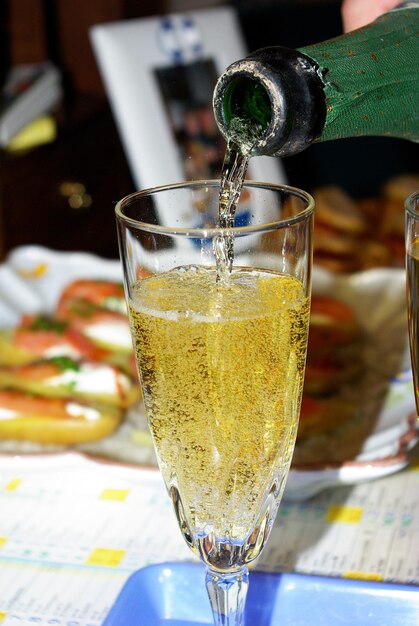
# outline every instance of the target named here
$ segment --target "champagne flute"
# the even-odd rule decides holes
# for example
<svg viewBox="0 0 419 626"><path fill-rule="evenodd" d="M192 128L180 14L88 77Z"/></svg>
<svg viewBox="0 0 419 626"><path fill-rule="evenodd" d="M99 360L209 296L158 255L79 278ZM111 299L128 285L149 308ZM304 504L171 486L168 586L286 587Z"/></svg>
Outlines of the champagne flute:
<svg viewBox="0 0 419 626"><path fill-rule="evenodd" d="M405 204L406 226L406 276L407 298L408 324L412 370L413 374L414 389L417 413L419 416L419 303L419 191L416 191L407 198Z"/></svg>
<svg viewBox="0 0 419 626"><path fill-rule="evenodd" d="M241 626L244 622L245 599L248 586L248 565L258 557L268 538L283 493L296 438L304 376L311 290L313 199L307 193L287 186L247 183L242 189L240 211L247 221L247 225L225 229L218 227L219 181L178 184L139 192L120 200L116 209L119 244L134 347L147 415L158 461L183 537L190 548L206 564L206 585L216 626ZM224 244L234 255L231 272L222 267L224 256L217 253Z"/></svg>

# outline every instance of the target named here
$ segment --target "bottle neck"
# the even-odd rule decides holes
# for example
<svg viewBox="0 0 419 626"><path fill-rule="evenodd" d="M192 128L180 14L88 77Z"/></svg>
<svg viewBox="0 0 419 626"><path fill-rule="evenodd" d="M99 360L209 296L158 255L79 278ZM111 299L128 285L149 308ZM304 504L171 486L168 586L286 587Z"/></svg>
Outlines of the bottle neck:
<svg viewBox="0 0 419 626"><path fill-rule="evenodd" d="M333 39L298 49L318 66L318 73L322 80L327 104L327 116L321 136L321 141L367 135L400 137L412 139L419 134L416 95L418 91L417 52L417 38L419 15L419 2L406 2L362 28Z"/></svg>
<svg viewBox="0 0 419 626"><path fill-rule="evenodd" d="M244 117L260 125L261 133L254 145L252 154L264 154L274 156L288 156L301 151L313 142L368 135L401 137L412 139L419 139L416 94L419 90L417 66L417 36L419 16L418 2L407 2L360 29L333 39L295 50L281 47L264 48L233 64L220 76L215 89L213 105L217 123L223 135L229 139L229 123L233 117Z"/></svg>

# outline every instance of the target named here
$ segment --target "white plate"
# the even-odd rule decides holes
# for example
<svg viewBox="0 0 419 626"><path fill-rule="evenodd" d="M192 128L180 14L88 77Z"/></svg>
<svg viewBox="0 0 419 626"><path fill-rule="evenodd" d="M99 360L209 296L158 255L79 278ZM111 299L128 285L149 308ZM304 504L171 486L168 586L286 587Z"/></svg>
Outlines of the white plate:
<svg viewBox="0 0 419 626"><path fill-rule="evenodd" d="M313 437L297 446L286 490L287 499L302 499L310 497L325 487L362 482L390 474L404 467L407 462L407 451L418 441L418 434L408 347L405 299L405 273L403 269L378 268L346 276L333 274L321 268L315 268L313 280L313 292L323 295L332 295L351 305L365 333L364 358L367 372L356 389L347 388L348 393L356 397L358 417L347 425L336 429L332 435ZM21 314L53 311L63 287L74 279L84 277L115 280L122 280L122 271L119 261L106 260L87 253L64 253L37 246L25 246L12 251L0 268L0 328L17 324ZM140 408L131 412L116 434L100 442L79 447L81 451L130 463L155 464L155 457L143 412ZM36 445L2 441L0 448L3 452L30 452L47 450Z"/></svg>

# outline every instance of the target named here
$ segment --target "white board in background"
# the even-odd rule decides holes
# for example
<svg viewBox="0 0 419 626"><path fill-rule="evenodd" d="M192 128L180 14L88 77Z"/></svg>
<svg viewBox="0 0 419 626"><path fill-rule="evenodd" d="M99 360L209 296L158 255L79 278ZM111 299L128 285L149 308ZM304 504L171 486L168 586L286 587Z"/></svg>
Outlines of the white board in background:
<svg viewBox="0 0 419 626"><path fill-rule="evenodd" d="M195 167L190 158L183 157L184 150L181 125L187 115L202 103L204 116L212 112L212 87L208 89L209 72L214 71L214 81L230 63L245 56L247 52L235 10L229 6L170 15L94 25L90 31L92 45L109 99L135 184L140 189L186 180L202 178L218 178L218 174L202 176L199 164ZM258 157L252 159L247 178L267 182L286 183L282 164L278 158ZM164 86L176 91L176 80L172 80L178 70L182 81L190 68L193 76L188 95L189 103L177 93L164 94ZM199 88L201 79L203 89Z"/></svg>

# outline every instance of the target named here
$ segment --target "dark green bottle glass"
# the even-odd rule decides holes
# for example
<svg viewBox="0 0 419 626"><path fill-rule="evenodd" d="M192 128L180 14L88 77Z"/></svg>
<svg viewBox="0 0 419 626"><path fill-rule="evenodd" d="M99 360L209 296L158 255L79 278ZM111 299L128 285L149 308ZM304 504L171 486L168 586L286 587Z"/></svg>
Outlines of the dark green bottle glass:
<svg viewBox="0 0 419 626"><path fill-rule="evenodd" d="M213 104L217 125L228 140L230 121L235 118L247 120L259 128L259 138L254 144L252 154L283 156L295 154L315 142L360 136L388 136L419 140L419 73L418 69L419 55L418 35L419 25L419 6L417 2L408 2L385 14L369 25L336 38L295 50L279 46L264 48L233 64L220 76L215 89Z"/></svg>

